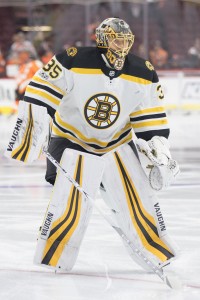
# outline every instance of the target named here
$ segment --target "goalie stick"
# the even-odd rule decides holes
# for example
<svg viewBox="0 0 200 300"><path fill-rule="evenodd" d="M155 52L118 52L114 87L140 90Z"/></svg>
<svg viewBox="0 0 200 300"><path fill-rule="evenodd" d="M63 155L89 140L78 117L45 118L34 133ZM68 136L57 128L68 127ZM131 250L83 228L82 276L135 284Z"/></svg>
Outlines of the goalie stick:
<svg viewBox="0 0 200 300"><path fill-rule="evenodd" d="M165 273L162 268L157 267L143 252L136 247L134 245L129 239L120 227L118 227L110 217L106 216L104 212L102 210L89 195L89 194L84 191L84 190L70 175L53 157L46 149L43 149L43 152L47 158L51 161L54 166L61 171L64 175L83 195L97 210L100 214L112 227L119 235L125 242L135 254L142 258L149 268L169 287L173 289L181 288L180 287L180 282L176 281L178 280L174 278L169 278Z"/></svg>

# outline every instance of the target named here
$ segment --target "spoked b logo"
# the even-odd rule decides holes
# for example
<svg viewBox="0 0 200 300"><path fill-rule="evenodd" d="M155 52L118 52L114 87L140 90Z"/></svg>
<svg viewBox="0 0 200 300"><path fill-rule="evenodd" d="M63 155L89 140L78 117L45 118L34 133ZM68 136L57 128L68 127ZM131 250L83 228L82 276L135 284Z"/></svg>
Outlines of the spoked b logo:
<svg viewBox="0 0 200 300"><path fill-rule="evenodd" d="M101 93L93 96L86 102L84 110L84 114L87 121L90 125L94 127L99 129L103 129L107 128L111 126L115 123L118 118L120 111L120 107L119 100L114 96L110 94L105 93Z"/></svg>

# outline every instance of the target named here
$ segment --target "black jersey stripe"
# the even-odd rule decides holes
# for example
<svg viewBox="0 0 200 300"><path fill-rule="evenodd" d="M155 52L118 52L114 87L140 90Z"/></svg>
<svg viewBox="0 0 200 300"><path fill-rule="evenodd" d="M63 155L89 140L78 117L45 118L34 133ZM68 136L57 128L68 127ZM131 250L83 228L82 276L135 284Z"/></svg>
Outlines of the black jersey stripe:
<svg viewBox="0 0 200 300"><path fill-rule="evenodd" d="M39 89L44 90L55 96L60 99L64 98L63 97L63 95L57 92L51 88L47 86L40 84L39 84L35 82L32 81L28 84L31 86L35 87Z"/></svg>
<svg viewBox="0 0 200 300"><path fill-rule="evenodd" d="M140 121L150 119L164 118L166 117L166 113L162 113L160 114L144 115L145 116L135 117L136 118L131 117L130 120L132 122Z"/></svg>
<svg viewBox="0 0 200 300"><path fill-rule="evenodd" d="M130 128L127 129L127 130L120 135L117 139L113 140L107 144L107 145L103 147L93 143L87 143L83 140L80 141L84 142L87 145L94 148L98 150L99 149L105 149L116 144L121 140L127 136L128 136L132 129ZM77 137L74 133L69 130L66 129L62 127L57 123L55 119L54 118L54 123L62 132L67 133L73 136L79 140L80 140L79 137Z"/></svg>
<svg viewBox="0 0 200 300"><path fill-rule="evenodd" d="M165 129L152 130L140 132L135 132L136 135L138 139L139 138L143 139L147 141L149 140L155 136L162 136L166 138L168 138L170 133L169 127Z"/></svg>
<svg viewBox="0 0 200 300"><path fill-rule="evenodd" d="M109 77L110 68L106 66L101 56L101 51L96 47L77 47L77 52L74 56L70 56L66 50L56 55L56 58L60 64L64 67L68 69L77 68L98 69L102 70L105 75ZM148 80L152 82L158 82L158 78L156 73L154 70L150 70L146 65L145 60L133 54L129 53L126 58L123 69L123 74L132 76L137 77ZM115 71L115 75L112 77L116 78L122 74L122 70Z"/></svg>
<svg viewBox="0 0 200 300"><path fill-rule="evenodd" d="M154 241L152 237L146 230L143 225L140 221L138 217L135 209L135 205L136 205L139 211L141 216L143 219L150 227L159 238L159 236L157 231L157 227L155 231L155 225L150 222L143 214L139 205L138 200L135 194L134 190L126 172L117 153L115 151L115 158L116 156L121 171L123 176L127 192L129 196L129 200L131 205L133 214L138 226L139 227L141 232L150 246L154 247L156 249L166 256L167 260L175 256L169 251L165 248Z"/></svg>

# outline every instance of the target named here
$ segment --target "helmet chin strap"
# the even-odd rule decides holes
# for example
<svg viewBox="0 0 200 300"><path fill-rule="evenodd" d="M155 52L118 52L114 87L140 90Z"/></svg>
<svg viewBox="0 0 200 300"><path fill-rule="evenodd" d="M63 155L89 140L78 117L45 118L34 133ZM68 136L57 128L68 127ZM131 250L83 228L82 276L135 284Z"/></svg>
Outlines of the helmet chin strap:
<svg viewBox="0 0 200 300"><path fill-rule="evenodd" d="M113 66L112 68L110 64L109 64L107 59L104 54L101 54L102 57L105 63L108 68L113 69Z"/></svg>

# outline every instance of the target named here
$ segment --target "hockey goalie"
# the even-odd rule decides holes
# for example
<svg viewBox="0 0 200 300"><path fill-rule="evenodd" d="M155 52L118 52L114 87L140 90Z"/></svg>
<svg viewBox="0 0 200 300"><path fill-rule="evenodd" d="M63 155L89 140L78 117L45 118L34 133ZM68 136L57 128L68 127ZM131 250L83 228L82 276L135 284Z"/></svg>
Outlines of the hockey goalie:
<svg viewBox="0 0 200 300"><path fill-rule="evenodd" d="M159 192L173 183L179 171L178 163L171 157L168 138L169 134L168 122L164 106L164 95L156 72L150 62L129 53L134 41L134 36L128 24L123 20L116 18L110 18L103 21L96 30L96 37L97 47L72 47L56 55L42 68L38 70L27 87L24 98L20 102L16 124L6 150L6 155L11 158L30 163L39 158L44 147L48 147L48 151L86 192L94 199L100 189L103 198L107 205L112 209L115 220L131 242L150 260L157 266L161 268L177 257L178 252L176 244L172 241L168 235L158 198ZM35 263L41 265L68 271L73 268L86 230L92 213L93 206L80 191L47 159L46 180L53 185L52 195L40 231L35 256ZM130 256L143 268L148 269L148 265L138 256L128 249Z"/></svg>

